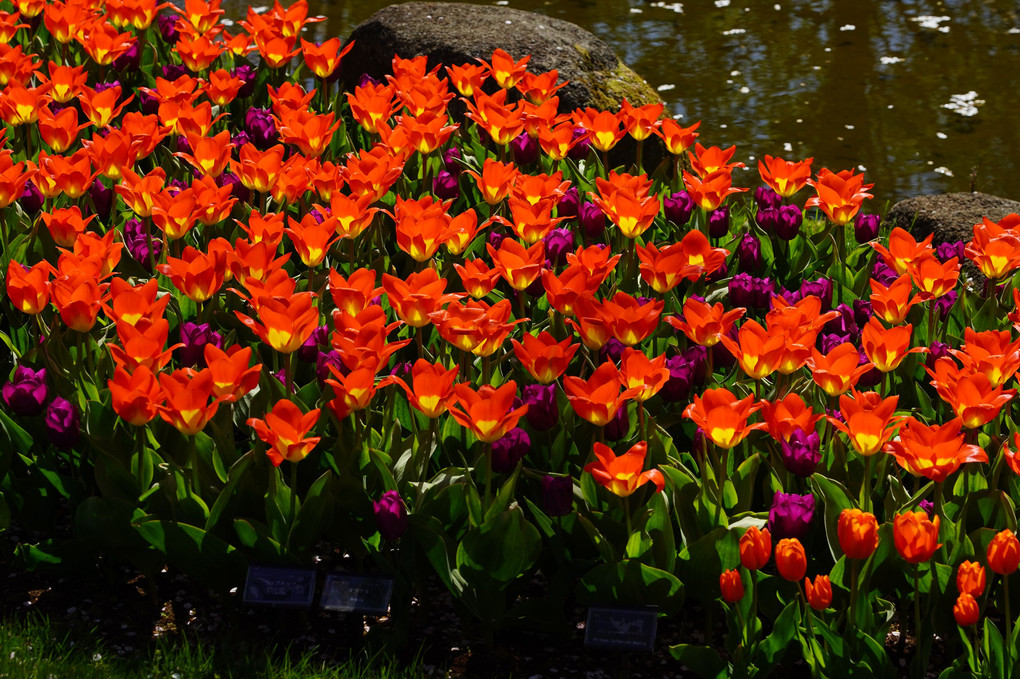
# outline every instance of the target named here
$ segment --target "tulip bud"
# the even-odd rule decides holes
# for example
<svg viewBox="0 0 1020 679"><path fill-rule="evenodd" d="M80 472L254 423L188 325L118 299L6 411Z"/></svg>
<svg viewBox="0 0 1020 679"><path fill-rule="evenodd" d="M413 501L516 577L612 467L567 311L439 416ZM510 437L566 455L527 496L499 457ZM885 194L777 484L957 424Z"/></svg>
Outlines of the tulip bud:
<svg viewBox="0 0 1020 679"><path fill-rule="evenodd" d="M408 518L406 508L398 492L393 490L384 492L379 500L373 502L373 510L378 529L383 538L389 540L399 539L407 530Z"/></svg>
<svg viewBox="0 0 1020 679"><path fill-rule="evenodd" d="M170 45L176 44L180 36L176 28L177 23L181 17L176 14L166 14L157 16L157 25L158 31L164 42Z"/></svg>
<svg viewBox="0 0 1020 679"><path fill-rule="evenodd" d="M825 277L821 277L813 281L808 280L802 281L799 291L801 298L808 296L814 296L819 298L822 302L821 311L826 312L831 308L833 299L833 285L831 280Z"/></svg>
<svg viewBox="0 0 1020 679"><path fill-rule="evenodd" d="M732 569L721 574L719 579L722 598L728 603L735 603L739 601L744 597L745 589L740 574L736 569Z"/></svg>
<svg viewBox="0 0 1020 679"><path fill-rule="evenodd" d="M519 166L525 165L529 165L537 161L540 149L539 144L537 139L524 132L511 141L511 146L514 163Z"/></svg>
<svg viewBox="0 0 1020 679"><path fill-rule="evenodd" d="M544 247L545 255L554 266L562 265L566 260L566 255L574 251L574 237L571 230L563 228L555 228L550 231L548 235L544 238Z"/></svg>
<svg viewBox="0 0 1020 679"><path fill-rule="evenodd" d="M604 426L603 431L605 438L610 441L618 441L626 437L630 428L630 420L627 406L624 403L617 411L613 418Z"/></svg>
<svg viewBox="0 0 1020 679"><path fill-rule="evenodd" d="M557 216L561 217L574 218L578 217L580 206L580 199L578 190L575 186L571 186L563 195L557 204Z"/></svg>
<svg viewBox="0 0 1020 679"><path fill-rule="evenodd" d="M680 191L665 198L663 202L663 209L665 217L671 222L679 226L683 226L689 221L694 209L695 203L687 191Z"/></svg>
<svg viewBox="0 0 1020 679"><path fill-rule="evenodd" d="M854 231L855 237L858 243L865 243L874 240L878 235L881 219L879 215L869 215L862 212L857 215L854 222Z"/></svg>
<svg viewBox="0 0 1020 679"><path fill-rule="evenodd" d="M778 213L775 225L775 232L778 237L787 241L793 240L799 233L803 220L802 212L796 205L785 205L778 209Z"/></svg>
<svg viewBox="0 0 1020 679"><path fill-rule="evenodd" d="M953 609L954 616L956 621L959 626L964 627L975 625L980 618L980 610L973 595L966 593L962 593L958 597Z"/></svg>
<svg viewBox="0 0 1020 679"><path fill-rule="evenodd" d="M809 578L805 578L804 582L806 598L809 605L815 610L822 611L829 607L832 601L832 590L829 576L825 575L817 575L813 584Z"/></svg>
<svg viewBox="0 0 1020 679"><path fill-rule="evenodd" d="M34 215L40 211L44 203L44 198L41 192L32 180L28 180L25 184L18 201L22 208L27 214Z"/></svg>
<svg viewBox="0 0 1020 679"><path fill-rule="evenodd" d="M684 356L674 356L667 358L665 365L671 374L659 394L665 402L686 402L690 393L692 383L694 368Z"/></svg>
<svg viewBox="0 0 1020 679"><path fill-rule="evenodd" d="M800 477L806 477L812 474L821 458L820 445L820 437L817 432L806 432L797 428L791 435L789 439L781 441L781 458L784 465L790 472Z"/></svg>
<svg viewBox="0 0 1020 679"><path fill-rule="evenodd" d="M501 438L492 443L492 470L497 473L508 473L513 471L521 459L530 451L531 445L530 438L525 430L516 426Z"/></svg>
<svg viewBox="0 0 1020 679"><path fill-rule="evenodd" d="M75 446L80 438L80 413L76 405L58 395L47 407L45 417L45 425L48 437L55 446L61 449L69 449Z"/></svg>
<svg viewBox="0 0 1020 679"><path fill-rule="evenodd" d="M186 320L180 327L180 336L181 342L184 346L177 349L177 358L180 365L190 367L197 365L205 365L204 352L206 344L212 344L220 349L224 348L221 334L213 330L211 325L207 323L197 324Z"/></svg>
<svg viewBox="0 0 1020 679"><path fill-rule="evenodd" d="M573 479L569 477L555 477L547 475L541 480L542 502L543 511L549 516L563 516L571 513L573 509Z"/></svg>
<svg viewBox="0 0 1020 679"><path fill-rule="evenodd" d="M1012 531L1006 529L996 534L988 545L987 554L988 565L995 572L1004 576L1008 576L1017 570L1020 565L1020 541Z"/></svg>
<svg viewBox="0 0 1020 679"><path fill-rule="evenodd" d="M772 208L779 208L782 203L782 197L770 187L766 186L758 186L754 192L754 200L759 211L761 211Z"/></svg>
<svg viewBox="0 0 1020 679"><path fill-rule="evenodd" d="M455 199L459 196L460 192L458 181L456 176L445 170L441 170L433 181L433 192L435 196L441 200L448 200Z"/></svg>
<svg viewBox="0 0 1020 679"><path fill-rule="evenodd" d="M278 142L279 135L270 109L250 107L245 115L244 122L245 128L255 147L263 152Z"/></svg>
<svg viewBox="0 0 1020 679"><path fill-rule="evenodd" d="M444 167L445 171L458 178L463 169L460 162L462 155L458 147L452 146L444 152L443 157Z"/></svg>
<svg viewBox="0 0 1020 679"><path fill-rule="evenodd" d="M815 510L815 499L812 494L802 495L776 492L769 514L769 528L772 535L781 538L799 538L804 536L807 532ZM795 580L800 580L798 576Z"/></svg>
<svg viewBox="0 0 1020 679"><path fill-rule="evenodd" d="M708 215L708 233L711 238L723 238L728 234L730 225L729 210L728 206L721 206Z"/></svg>
<svg viewBox="0 0 1020 679"><path fill-rule="evenodd" d="M975 597L979 596L983 593L986 583L986 573L984 568L979 562L963 561L958 568L956 582L959 593L964 594L968 594Z"/></svg>
<svg viewBox="0 0 1020 679"><path fill-rule="evenodd" d="M758 272L763 266L763 262L760 242L754 235L748 232L743 235L740 242L737 246L736 251L741 271L752 274Z"/></svg>
<svg viewBox="0 0 1020 679"><path fill-rule="evenodd" d="M19 365L15 370L13 378L4 384L0 393L5 404L13 413L22 416L34 416L40 414L49 395L49 391L46 381L46 368L40 368L37 372L25 366Z"/></svg>
<svg viewBox="0 0 1020 679"><path fill-rule="evenodd" d="M128 71L135 71L139 70L141 62L141 52L138 41L134 41L129 49L116 59L114 60L112 65L115 70L121 73Z"/></svg>
<svg viewBox="0 0 1020 679"><path fill-rule="evenodd" d="M784 538L777 544L775 556L777 568L781 577L792 582L799 582L805 575L807 564L805 551L800 541L795 538Z"/></svg>
<svg viewBox="0 0 1020 679"><path fill-rule="evenodd" d="M231 76L238 78L244 82L237 94L237 99L244 99L251 96L254 92L255 85L257 81L257 72L250 64L244 63L234 68L231 72Z"/></svg>
<svg viewBox="0 0 1020 679"><path fill-rule="evenodd" d="M772 546L770 533L767 529L761 530L756 526L751 526L740 539L739 546L741 564L747 569L752 571L761 569L769 561Z"/></svg>
<svg viewBox="0 0 1020 679"><path fill-rule="evenodd" d="M589 154L591 147L591 143L590 139L586 137L587 131L582 127L575 127L573 131L573 139L577 139L581 137L585 137L570 149L566 155L571 159L577 161L584 160Z"/></svg>
<svg viewBox="0 0 1020 679"><path fill-rule="evenodd" d="M849 508L842 511L838 520L837 530L840 547L848 558L855 559L866 559L877 549L879 540L877 519L874 515L855 508Z"/></svg>
<svg viewBox="0 0 1020 679"><path fill-rule="evenodd" d="M957 258L961 263L965 257L965 244L963 241L941 242L935 249L935 256L939 261L944 263L953 258Z"/></svg>
<svg viewBox="0 0 1020 679"><path fill-rule="evenodd" d="M605 230L606 219L604 214L598 206L593 203L583 203L580 207L578 217L579 223L585 234L590 239L595 239L600 238Z"/></svg>
<svg viewBox="0 0 1020 679"><path fill-rule="evenodd" d="M908 563L917 564L930 560L938 547L939 519L937 515L929 519L924 511L908 512L894 517L894 543L898 553Z"/></svg>
<svg viewBox="0 0 1020 679"><path fill-rule="evenodd" d="M114 197L113 189L106 187L98 176L88 190L88 194L91 199L91 205L94 206L94 212L102 222L106 222L109 218L113 203Z"/></svg>
<svg viewBox="0 0 1020 679"><path fill-rule="evenodd" d="M546 385L535 384L524 386L522 390L522 401L528 405L528 411L524 414L530 426L537 431L546 431L553 428L559 420L559 412L556 400L556 383Z"/></svg>

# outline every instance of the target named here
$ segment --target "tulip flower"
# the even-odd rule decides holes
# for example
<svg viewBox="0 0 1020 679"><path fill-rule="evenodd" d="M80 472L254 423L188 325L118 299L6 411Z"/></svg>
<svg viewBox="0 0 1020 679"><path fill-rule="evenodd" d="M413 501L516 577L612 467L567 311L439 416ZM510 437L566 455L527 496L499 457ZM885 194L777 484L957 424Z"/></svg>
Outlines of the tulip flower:
<svg viewBox="0 0 1020 679"><path fill-rule="evenodd" d="M907 470L937 482L943 482L965 462L988 462L988 457L984 450L977 445L964 443L965 437L961 430L964 422L958 417L944 424L928 426L910 416L900 429L898 439L885 444L885 451L896 456L897 462Z"/></svg>
<svg viewBox="0 0 1020 679"><path fill-rule="evenodd" d="M751 526L741 537L739 541L739 548L741 564L750 571L758 570L764 567L771 556L772 546L771 535L768 529L760 529L756 526Z"/></svg>
<svg viewBox="0 0 1020 679"><path fill-rule="evenodd" d="M643 403L659 392L668 380L670 376L670 371L665 365L667 355L663 354L651 360L642 352L629 347L624 350L621 359L620 373L622 385L629 390L636 390L633 397L638 403Z"/></svg>
<svg viewBox="0 0 1020 679"><path fill-rule="evenodd" d="M817 575L813 584L809 578L805 578L804 582L805 592L807 602L814 610L823 611L831 605L832 601L832 590L829 576L825 575Z"/></svg>
<svg viewBox="0 0 1020 679"><path fill-rule="evenodd" d="M763 160L759 160L758 165L760 175L763 181L779 195L784 198L790 198L807 184L811 174L811 164L814 158L808 158L804 161L794 162L786 161L781 158L765 155Z"/></svg>
<svg viewBox="0 0 1020 679"><path fill-rule="evenodd" d="M811 356L806 359L806 365L811 371L812 380L830 396L838 396L855 387L859 379L875 366L869 362L860 364L860 355L856 346L849 342L845 342L830 350L826 355L811 347Z"/></svg>
<svg viewBox="0 0 1020 679"><path fill-rule="evenodd" d="M274 466L279 467L284 460L296 463L304 459L319 442L321 437L308 437L307 434L316 426L320 410L315 408L307 413L302 413L299 407L287 399L277 401L270 412L265 415L264 419L249 418L246 423L253 428L257 436L268 445L267 454Z"/></svg>
<svg viewBox="0 0 1020 679"><path fill-rule="evenodd" d="M746 374L753 379L761 379L775 372L787 348L787 338L781 333L770 332L755 320L751 319L746 321L738 331L736 341L724 335L719 339L727 349L736 359Z"/></svg>
<svg viewBox="0 0 1020 679"><path fill-rule="evenodd" d="M795 538L784 538L777 543L775 556L777 568L781 577L792 582L799 582L805 575L807 564L805 551L800 541Z"/></svg>
<svg viewBox="0 0 1020 679"><path fill-rule="evenodd" d="M1020 565L1020 541L1013 531L1006 529L996 534L989 543L987 550L987 559L989 568L1000 575L1007 576L1016 571Z"/></svg>
<svg viewBox="0 0 1020 679"><path fill-rule="evenodd" d="M879 542L877 518L872 514L855 508L843 509L839 517L837 527L837 533L840 546L847 558L854 559L866 559L877 549Z"/></svg>
<svg viewBox="0 0 1020 679"><path fill-rule="evenodd" d="M1010 376L1020 370L1020 339L1013 340L1009 331L999 331L993 330L978 332L967 326L964 330L965 345L959 350L950 350L951 354L963 364L963 368L971 373L982 373L987 376L992 387L998 387L1004 384Z"/></svg>
<svg viewBox="0 0 1020 679"><path fill-rule="evenodd" d="M319 316L318 309L312 306L313 292L296 293L287 301L278 298L262 297L258 304L258 314L260 323L248 316L236 311L235 315L264 342L280 353L288 354L292 353L301 347L318 325Z"/></svg>
<svg viewBox="0 0 1020 679"><path fill-rule="evenodd" d="M537 337L530 334L523 335L523 343L512 339L513 351L521 364L535 380L542 384L548 384L559 378L565 371L580 345L571 343L569 338L558 343L553 336L546 331L542 331Z"/></svg>
<svg viewBox="0 0 1020 679"><path fill-rule="evenodd" d="M683 173L684 184L691 197L698 206L707 211L713 211L719 208L728 196L749 190L745 188L732 188L732 175L726 171L720 170L707 175L701 179L685 171Z"/></svg>
<svg viewBox="0 0 1020 679"><path fill-rule="evenodd" d="M909 563L917 564L929 561L940 545L938 541L939 527L939 518L937 514L930 519L924 511L908 512L895 516L893 530L895 547L900 556Z"/></svg>
<svg viewBox="0 0 1020 679"><path fill-rule="evenodd" d="M801 396L795 392L791 392L781 399L772 402L765 400L761 401L763 419L771 436L777 441L787 441L798 431L806 435L815 431L817 423L822 417L821 413L816 413L811 407L807 405Z"/></svg>
<svg viewBox="0 0 1020 679"><path fill-rule="evenodd" d="M672 316L667 317L666 321L675 328L682 331L693 342L702 346L711 347L718 343L722 337L728 333L734 322L746 312L746 308L740 307L727 311L721 302L711 306L692 297L688 297L684 302L682 319Z"/></svg>
<svg viewBox="0 0 1020 679"><path fill-rule="evenodd" d="M934 253L931 245L933 233L918 243L910 233L901 227L895 227L890 234L887 248L875 240L870 243L871 247L879 253L885 263L896 272L897 277L906 273L911 263L924 259Z"/></svg>
<svg viewBox="0 0 1020 679"><path fill-rule="evenodd" d="M965 428L972 429L981 427L995 419L1001 410L1017 393L1016 389L1005 390L1000 386L993 386L985 373L969 374L957 367L956 362L949 358L940 358L935 363L933 370L925 366L926 371L933 378L931 383L942 398L962 421Z"/></svg>
<svg viewBox="0 0 1020 679"><path fill-rule="evenodd" d="M6 280L6 289L8 297L16 308L27 314L33 315L41 313L48 305L50 300L50 291L49 280L54 270L52 266L46 260L42 260L31 267L27 267L11 259L8 264Z"/></svg>
<svg viewBox="0 0 1020 679"><path fill-rule="evenodd" d="M616 365L607 361L597 368L587 381L579 377L569 376L564 377L563 387L571 406L579 416L598 426L605 426L616 416L617 412L634 393L634 390L625 390L621 393L621 378Z"/></svg>
<svg viewBox="0 0 1020 679"><path fill-rule="evenodd" d="M399 376L392 376L381 381L379 387L389 382L396 383L405 391L410 405L430 419L435 419L445 412L454 395L453 387L458 373L457 367L448 370L441 364L432 364L420 357L411 368L411 387Z"/></svg>
<svg viewBox="0 0 1020 679"><path fill-rule="evenodd" d="M628 497L644 484L650 482L654 484L657 492L662 492L665 486L664 478L661 472L655 469L642 472L647 452L647 444L640 440L626 452L618 456L606 445L596 442L593 449L596 460L586 465L584 470L592 475L596 481L618 496L624 498Z"/></svg>
<svg viewBox="0 0 1020 679"><path fill-rule="evenodd" d="M114 371L114 376L107 383L111 396L114 410L120 418L135 426L145 425L157 415L164 400L164 396L156 377L148 367L141 366L129 372L121 366L117 366Z"/></svg>
<svg viewBox="0 0 1020 679"><path fill-rule="evenodd" d="M735 603L743 599L745 593L745 589L739 573L736 569L732 569L721 574L719 579L721 595L724 600L728 603Z"/></svg>
<svg viewBox="0 0 1020 679"><path fill-rule="evenodd" d="M216 412L221 399L215 396L213 389L213 375L208 369L196 373L188 369L175 371L171 374L159 374L159 382L166 403L157 406L160 416L183 434L193 436L203 429Z"/></svg>
<svg viewBox="0 0 1020 679"><path fill-rule="evenodd" d="M921 300L932 300L942 297L955 289L961 272L960 264L956 257L944 262L939 261L935 256L931 255L908 263L907 271L919 291L918 296Z"/></svg>
<svg viewBox="0 0 1020 679"><path fill-rule="evenodd" d="M980 596L984 591L986 583L986 573L984 568L979 562L965 561L958 566L956 583L959 593L964 594L969 594L975 597Z"/></svg>
<svg viewBox="0 0 1020 679"><path fill-rule="evenodd" d="M968 593L961 593L958 597L953 609L954 617L958 625L962 627L968 627L976 624L980 618L980 611L975 597Z"/></svg>
<svg viewBox="0 0 1020 679"><path fill-rule="evenodd" d="M848 436L851 443L860 455L867 457L878 453L895 432L896 428L905 418L894 416L899 397L894 395L884 399L876 392L862 392L852 389L852 396L841 395L839 401L842 420L830 417L829 421L834 427Z"/></svg>
<svg viewBox="0 0 1020 679"><path fill-rule="evenodd" d="M517 383L511 379L498 388L486 385L476 391L466 384L459 384L454 387L454 402L449 407L449 411L458 424L470 430L476 438L484 443L491 443L505 436L507 432L517 426L519 420L528 410L527 404L518 408L513 408L513 402L517 389Z"/></svg>
<svg viewBox="0 0 1020 679"><path fill-rule="evenodd" d="M702 396L695 395L691 404L687 406L683 413L683 417L691 419L716 446L727 450L735 447L752 431L767 428L766 423L747 424L747 417L760 408L761 404L753 404L754 396L750 395L742 399L738 399L726 388L707 389Z"/></svg>
<svg viewBox="0 0 1020 679"><path fill-rule="evenodd" d="M769 512L768 526L771 534L779 538L802 538L807 532L814 515L816 502L812 494L803 495L782 493L777 491L774 496L773 502Z"/></svg>
<svg viewBox="0 0 1020 679"><path fill-rule="evenodd" d="M486 248L493 263L494 267L513 289L519 291L525 291L541 274L545 263L544 243L540 241L528 248L511 238L504 238L497 251L491 244L486 244Z"/></svg>
<svg viewBox="0 0 1020 679"><path fill-rule="evenodd" d="M819 207L836 226L843 226L850 222L860 210L863 200L873 198L872 194L866 192L872 188L873 184L864 185L862 175L854 175L852 170L846 170L834 173L825 168L818 172L817 180L807 180L817 193L806 201L805 208Z"/></svg>

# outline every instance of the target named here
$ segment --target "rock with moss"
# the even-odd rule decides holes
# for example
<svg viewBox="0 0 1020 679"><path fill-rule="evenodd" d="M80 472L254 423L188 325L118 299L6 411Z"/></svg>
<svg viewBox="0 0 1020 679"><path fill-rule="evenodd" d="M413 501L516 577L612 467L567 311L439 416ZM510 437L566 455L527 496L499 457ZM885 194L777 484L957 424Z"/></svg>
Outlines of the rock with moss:
<svg viewBox="0 0 1020 679"><path fill-rule="evenodd" d="M477 63L478 58L488 60L496 48L502 48L517 60L531 54L528 70L535 73L557 69L560 81L570 81L559 93L561 111L590 107L602 110L616 110L625 97L636 106L661 101L655 91L639 76L622 62L603 41L575 24L534 13L497 6L484 6L454 3L409 2L384 8L357 27L348 39L356 43L342 63L344 82L352 88L364 73L378 79L391 72L391 63L395 54L405 58L427 55L429 68L442 64Z"/></svg>
<svg viewBox="0 0 1020 679"><path fill-rule="evenodd" d="M973 225L982 223L982 218L986 217L997 222L1010 213L1020 213L1020 202L978 192L962 192L919 196L896 203L889 211L887 221L894 226L899 226L911 232L918 240L934 233L933 243L937 244L945 242L970 241L973 236Z"/></svg>

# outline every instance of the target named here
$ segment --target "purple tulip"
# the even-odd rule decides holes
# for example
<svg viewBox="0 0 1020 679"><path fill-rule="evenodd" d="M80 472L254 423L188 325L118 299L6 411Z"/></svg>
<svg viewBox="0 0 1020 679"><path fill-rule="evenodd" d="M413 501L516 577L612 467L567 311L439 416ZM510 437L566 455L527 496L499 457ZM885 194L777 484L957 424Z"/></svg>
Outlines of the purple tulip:
<svg viewBox="0 0 1020 679"><path fill-rule="evenodd" d="M814 296L819 298L822 304L821 309L822 313L831 309L833 298L833 286L831 280L823 277L821 277L813 281L803 281L799 290L801 298L808 296Z"/></svg>
<svg viewBox="0 0 1020 679"><path fill-rule="evenodd" d="M958 298L958 293L954 290L950 290L950 291L938 298L935 303L935 307L939 317L943 322L947 320Z"/></svg>
<svg viewBox="0 0 1020 679"><path fill-rule="evenodd" d="M198 365L205 366L204 351L206 344L211 344L220 349L223 349L223 339L220 333L216 332L209 323L197 324L186 320L180 327L180 341L184 346L176 350L178 363L182 366L191 367Z"/></svg>
<svg viewBox="0 0 1020 679"><path fill-rule="evenodd" d="M730 226L729 209L727 206L721 206L708 215L708 230L710 238L723 238L728 234Z"/></svg>
<svg viewBox="0 0 1020 679"><path fill-rule="evenodd" d="M254 68L250 64L244 63L234 68L231 72L232 77L240 79L243 83L237 94L237 99L244 99L249 97L253 94L258 75Z"/></svg>
<svg viewBox="0 0 1020 679"><path fill-rule="evenodd" d="M18 201L25 213L33 215L39 212L43 206L44 202L44 198L41 192L32 180L28 180L25 184Z"/></svg>
<svg viewBox="0 0 1020 679"><path fill-rule="evenodd" d="M694 209L695 205L693 200L687 191L680 191L664 198L663 209L665 217L671 222L679 226L685 225L690 219Z"/></svg>
<svg viewBox="0 0 1020 679"><path fill-rule="evenodd" d="M464 169L459 161L462 159L462 155L458 147L452 146L444 152L443 157L444 167L445 171L458 178Z"/></svg>
<svg viewBox="0 0 1020 679"><path fill-rule="evenodd" d="M499 250L500 245L506 236L496 231L490 229L488 232L487 239L488 243L496 250Z"/></svg>
<svg viewBox="0 0 1020 679"><path fill-rule="evenodd" d="M921 500L918 505L918 509L925 512L929 520L933 519L934 513L934 502L931 500Z"/></svg>
<svg viewBox="0 0 1020 679"><path fill-rule="evenodd" d="M138 71L141 63L141 52L138 41L135 41L127 51L113 61L113 68L120 73L127 71Z"/></svg>
<svg viewBox="0 0 1020 679"><path fill-rule="evenodd" d="M743 235L737 246L736 251L740 269L741 271L749 274L753 274L759 271L764 265L764 261L762 257L761 246L760 242L752 233L748 232Z"/></svg>
<svg viewBox="0 0 1020 679"><path fill-rule="evenodd" d="M316 359L316 374L318 382L322 383L331 376L330 365L334 368L342 375L346 376L350 371L343 362L340 353L336 350L331 349L329 352L321 352Z"/></svg>
<svg viewBox="0 0 1020 679"><path fill-rule="evenodd" d="M582 127L575 127L573 131L573 139L577 139L581 137L585 137L570 149L566 155L571 159L577 161L587 158L591 148L591 143L590 139L586 137L587 133L586 129Z"/></svg>
<svg viewBox="0 0 1020 679"><path fill-rule="evenodd" d="M387 540L397 540L407 531L408 517L406 507L397 490L391 490L383 493L379 500L373 502L373 512L380 535Z"/></svg>
<svg viewBox="0 0 1020 679"><path fill-rule="evenodd" d="M433 180L433 192L435 196L441 200L447 200L456 199L460 194L460 190L458 180L456 176L445 170L441 170Z"/></svg>
<svg viewBox="0 0 1020 679"><path fill-rule="evenodd" d="M821 458L820 445L820 437L817 432L806 432L800 429L795 429L789 440L781 441L781 458L786 469L797 476L806 477L812 474Z"/></svg>
<svg viewBox="0 0 1020 679"><path fill-rule="evenodd" d="M365 87L369 85L376 86L382 85L384 83L382 81L368 74L369 73L365 73L360 76L356 87Z"/></svg>
<svg viewBox="0 0 1020 679"><path fill-rule="evenodd" d="M733 305L760 309L770 306L772 297L776 295L776 284L771 278L755 278L743 272L734 276L728 284L728 290L730 301Z"/></svg>
<svg viewBox="0 0 1020 679"><path fill-rule="evenodd" d="M953 242L944 242L939 244L935 249L935 257L944 263L955 257L958 261L962 262L965 257L965 243L962 241L957 241Z"/></svg>
<svg viewBox="0 0 1020 679"><path fill-rule="evenodd" d="M774 541L786 538L802 538L808 531L815 509L815 498L812 494L802 495L776 492L769 513L769 529Z"/></svg>
<svg viewBox="0 0 1020 679"><path fill-rule="evenodd" d="M546 474L541 481L541 507L548 516L555 517L570 514L573 510L573 479L569 477L554 477Z"/></svg>
<svg viewBox="0 0 1020 679"><path fill-rule="evenodd" d="M566 255L574 251L574 237L571 229L561 228L551 229L549 234L544 238L545 255L554 266L558 266L564 264L566 260Z"/></svg>
<svg viewBox="0 0 1020 679"><path fill-rule="evenodd" d="M88 190L88 194L91 200L89 211L93 209L95 214L99 217L100 221L106 222L110 215L115 196L113 190L105 186L98 176Z"/></svg>
<svg viewBox="0 0 1020 679"><path fill-rule="evenodd" d="M580 198L578 190L575 186L570 186L562 196L557 204L557 217L575 218L579 215L580 203Z"/></svg>
<svg viewBox="0 0 1020 679"><path fill-rule="evenodd" d="M772 208L778 208L782 203L782 197L770 187L766 186L758 186L754 192L754 200L759 211L761 211Z"/></svg>
<svg viewBox="0 0 1020 679"><path fill-rule="evenodd" d="M149 251L149 241L145 233L143 222L133 217L124 224L124 238L126 246L130 254L144 269L148 271L150 262ZM152 238L153 260L158 260L161 254L163 243L161 238Z"/></svg>
<svg viewBox="0 0 1020 679"><path fill-rule="evenodd" d="M325 325L316 328L309 337L297 351L297 357L304 362L311 363L316 361L320 353L320 347L324 347L329 345L329 327Z"/></svg>
<svg viewBox="0 0 1020 679"><path fill-rule="evenodd" d="M5 404L14 413L21 416L34 416L40 414L49 395L49 391L46 381L46 368L40 368L37 372L26 366L19 365L16 369L12 379L4 384L0 393Z"/></svg>
<svg viewBox="0 0 1020 679"><path fill-rule="evenodd" d="M779 208L775 226L775 232L778 237L787 241L793 240L799 234L803 219L801 209L794 205L786 205Z"/></svg>
<svg viewBox="0 0 1020 679"><path fill-rule="evenodd" d="M623 404L619 408L611 420L603 427L603 431L605 438L609 441L618 441L624 439L630 431L630 419L627 405Z"/></svg>
<svg viewBox="0 0 1020 679"><path fill-rule="evenodd" d="M596 239L601 237L605 230L606 221L604 213L593 203L584 203L580 206L578 218L580 225L589 239Z"/></svg>
<svg viewBox="0 0 1020 679"><path fill-rule="evenodd" d="M871 215L862 213L858 213L854 222L854 231L855 237L858 243L865 243L877 238L881 221L880 215Z"/></svg>
<svg viewBox="0 0 1020 679"><path fill-rule="evenodd" d="M950 357L951 355L950 350L952 348L948 344L936 341L929 346L925 359L925 364L927 368L934 370L936 361L941 358Z"/></svg>
<svg viewBox="0 0 1020 679"><path fill-rule="evenodd" d="M246 204L250 202L252 197L252 191L243 184L238 176L229 171L223 171L216 180L217 185L221 187L231 185L231 196L237 198L238 201Z"/></svg>
<svg viewBox="0 0 1020 679"><path fill-rule="evenodd" d="M879 257L875 262L871 277L883 285L887 287L897 279L898 275L895 270L890 267Z"/></svg>
<svg viewBox="0 0 1020 679"><path fill-rule="evenodd" d="M531 449L531 443L530 438L525 430L517 426L492 444L492 470L497 473L508 473L513 471L517 465Z"/></svg>
<svg viewBox="0 0 1020 679"><path fill-rule="evenodd" d="M525 385L522 390L522 403L529 405L525 416L530 426L537 431L546 431L551 429L559 422L559 412L556 397L556 384L546 385Z"/></svg>
<svg viewBox="0 0 1020 679"><path fill-rule="evenodd" d="M171 81L177 80L180 77L186 75L191 75L191 71L185 66L181 64L169 64L161 67L162 74L164 79Z"/></svg>
<svg viewBox="0 0 1020 679"><path fill-rule="evenodd" d="M779 217L779 209L775 207L768 207L758 211L755 216L755 221L766 233L771 234L775 233Z"/></svg>
<svg viewBox="0 0 1020 679"><path fill-rule="evenodd" d="M537 139L532 137L525 131L510 142L514 163L519 166L522 165L530 165L538 160L540 149L539 144Z"/></svg>
<svg viewBox="0 0 1020 679"><path fill-rule="evenodd" d="M859 328L865 326L873 315L873 310L870 300L858 299L853 301L853 316L854 322Z"/></svg>
<svg viewBox="0 0 1020 679"><path fill-rule="evenodd" d="M609 338L599 351L599 359L600 363L610 361L618 365L627 346L615 338Z"/></svg>
<svg viewBox="0 0 1020 679"><path fill-rule="evenodd" d="M671 374L659 393L664 402L686 402L690 394L695 374L695 367L687 357L682 355L678 355L667 358L665 365Z"/></svg>
<svg viewBox="0 0 1020 679"><path fill-rule="evenodd" d="M44 420L48 437L55 446L62 449L69 449L75 446L80 439L80 413L76 405L58 395L47 407Z"/></svg>
<svg viewBox="0 0 1020 679"><path fill-rule="evenodd" d="M264 151L268 149L279 141L279 135L270 109L251 107L245 115L244 126L254 145L260 150Z"/></svg>
<svg viewBox="0 0 1020 679"><path fill-rule="evenodd" d="M176 24L181 17L176 14L157 15L157 25L158 31L164 42L173 46L178 40L180 35L176 28Z"/></svg>

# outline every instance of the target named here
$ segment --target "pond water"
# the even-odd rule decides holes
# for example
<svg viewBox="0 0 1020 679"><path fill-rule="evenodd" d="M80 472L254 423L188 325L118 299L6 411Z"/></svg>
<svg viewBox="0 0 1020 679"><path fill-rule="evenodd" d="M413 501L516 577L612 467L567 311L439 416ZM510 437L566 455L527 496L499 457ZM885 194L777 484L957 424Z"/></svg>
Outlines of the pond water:
<svg viewBox="0 0 1020 679"><path fill-rule="evenodd" d="M1020 80L1020 4L1015 0L947 0L940 2L913 0L662 0L504 0L497 3L574 22L605 40L622 59L659 91L670 112L686 123L702 120L700 141L706 145L738 145L738 157L756 169L755 159L767 154L794 160L814 156L816 167L863 169L876 194L871 211L879 212L896 200L925 193L978 190L1020 200L1020 107L1015 89ZM310 13L328 16L326 21L309 27L310 40L349 35L353 27L390 2L325 2L310 0ZM241 17L248 6L225 0L228 16ZM757 185L757 171L748 169L744 185Z"/></svg>

